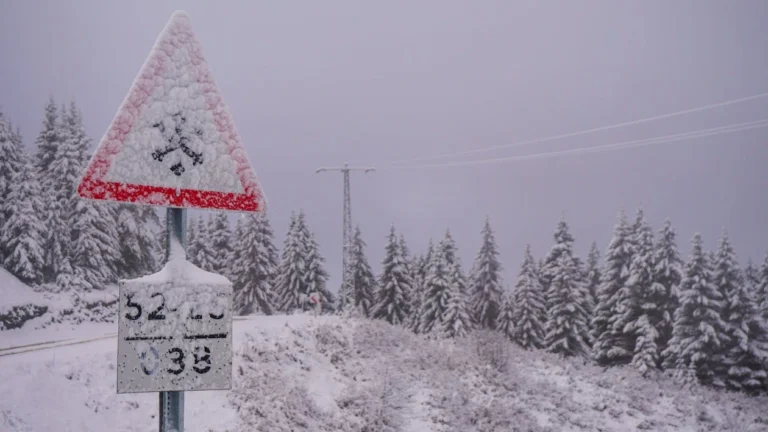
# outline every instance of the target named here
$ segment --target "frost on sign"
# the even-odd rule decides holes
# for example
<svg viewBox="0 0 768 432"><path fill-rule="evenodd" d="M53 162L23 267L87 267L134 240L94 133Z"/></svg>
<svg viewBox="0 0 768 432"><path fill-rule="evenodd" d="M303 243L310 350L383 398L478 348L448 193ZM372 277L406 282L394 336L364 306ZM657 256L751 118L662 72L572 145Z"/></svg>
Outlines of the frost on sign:
<svg viewBox="0 0 768 432"><path fill-rule="evenodd" d="M223 101L191 26L189 17L184 12L176 12L160 35L93 156L77 190L83 198L185 208L202 208L244 211L264 211L266 200L242 144L231 116Z"/></svg>
<svg viewBox="0 0 768 432"><path fill-rule="evenodd" d="M231 283L225 278L202 270L185 261L170 261L161 272L142 278L120 282L120 300L118 324L118 358L117 393L172 391L225 390L231 388L232 348Z"/></svg>

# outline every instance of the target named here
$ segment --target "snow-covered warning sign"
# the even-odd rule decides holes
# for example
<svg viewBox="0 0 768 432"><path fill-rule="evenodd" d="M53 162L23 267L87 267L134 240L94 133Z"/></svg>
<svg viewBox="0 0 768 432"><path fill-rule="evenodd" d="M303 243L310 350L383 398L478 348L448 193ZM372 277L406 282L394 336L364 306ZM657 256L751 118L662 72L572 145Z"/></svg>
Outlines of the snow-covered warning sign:
<svg viewBox="0 0 768 432"><path fill-rule="evenodd" d="M189 17L183 12L175 12L161 33L90 162L78 188L81 198L129 202L140 204L187 208L203 208L242 211L263 211L266 204L264 195L243 147L231 116L223 101L191 26Z"/></svg>
<svg viewBox="0 0 768 432"><path fill-rule="evenodd" d="M182 259L172 260L158 273L137 279L120 281L119 290L117 393L169 391L222 390L231 389L232 347L231 284L225 277L204 271Z"/></svg>

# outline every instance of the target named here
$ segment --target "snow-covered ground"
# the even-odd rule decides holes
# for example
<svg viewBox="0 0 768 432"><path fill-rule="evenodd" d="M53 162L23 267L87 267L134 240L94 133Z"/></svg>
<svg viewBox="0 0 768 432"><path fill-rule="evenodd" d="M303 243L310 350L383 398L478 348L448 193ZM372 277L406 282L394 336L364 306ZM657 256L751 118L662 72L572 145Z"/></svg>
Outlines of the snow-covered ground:
<svg viewBox="0 0 768 432"><path fill-rule="evenodd" d="M603 370L578 360L564 360L544 353L526 352L486 334L460 343L429 341L384 323L325 316L294 315L290 316L255 317L234 322L235 355L232 391L186 392L186 431L451 431L574 430L729 431L768 430L767 399L720 392L698 387L683 388L662 377L643 379L630 369ZM116 395L116 340L112 337L84 343L4 356L2 349L12 345L35 343L52 337L87 338L114 332L114 325L86 324L80 326L0 332L0 431L149 431L157 429L157 393Z"/></svg>

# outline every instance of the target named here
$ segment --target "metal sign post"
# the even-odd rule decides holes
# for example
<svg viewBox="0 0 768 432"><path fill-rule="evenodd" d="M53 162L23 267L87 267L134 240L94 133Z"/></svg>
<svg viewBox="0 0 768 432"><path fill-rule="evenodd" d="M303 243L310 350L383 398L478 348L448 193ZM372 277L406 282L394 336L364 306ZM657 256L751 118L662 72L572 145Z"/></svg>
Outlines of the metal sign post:
<svg viewBox="0 0 768 432"><path fill-rule="evenodd" d="M183 432L184 426L184 391L161 391L159 394L159 432ZM179 242L185 251L187 246L186 241L186 217L187 210L180 208L167 208L167 231L165 260L168 261L170 257L171 245L174 236Z"/></svg>

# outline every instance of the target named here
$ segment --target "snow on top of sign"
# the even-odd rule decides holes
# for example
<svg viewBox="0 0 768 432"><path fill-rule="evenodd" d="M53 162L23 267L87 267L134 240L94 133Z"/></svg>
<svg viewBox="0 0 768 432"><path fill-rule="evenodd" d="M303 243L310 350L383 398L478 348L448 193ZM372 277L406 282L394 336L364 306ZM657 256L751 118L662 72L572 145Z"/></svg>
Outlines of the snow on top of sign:
<svg viewBox="0 0 768 432"><path fill-rule="evenodd" d="M177 239L172 237L170 253L170 257L167 263L159 272L134 279L124 281L130 283L148 283L159 284L169 282L189 282L197 284L218 285L229 285L232 283L224 276L206 271L187 261L185 257L185 252L182 246Z"/></svg>
<svg viewBox="0 0 768 432"><path fill-rule="evenodd" d="M225 105L191 26L189 15L178 10L173 15L157 40L91 161L78 191L85 198L109 200L178 207L214 208L227 210L264 211L266 201L242 144L229 111Z"/></svg>

